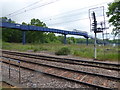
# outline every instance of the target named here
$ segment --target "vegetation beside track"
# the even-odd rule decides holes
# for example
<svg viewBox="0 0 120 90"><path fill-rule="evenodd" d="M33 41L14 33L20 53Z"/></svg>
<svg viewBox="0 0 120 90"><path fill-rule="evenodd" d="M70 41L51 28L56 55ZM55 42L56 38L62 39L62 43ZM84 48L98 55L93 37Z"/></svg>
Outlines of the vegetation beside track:
<svg viewBox="0 0 120 90"><path fill-rule="evenodd" d="M71 55L85 58L94 58L94 46L93 44L86 46L88 45L82 44L66 44L68 45L53 43L37 44L29 44L23 45L20 43L11 43L3 42L2 45L2 49L10 50L25 51L30 51L34 52L45 51L52 52L54 53L60 50L61 48L66 47L70 49L71 53L70 53ZM120 51L120 49L116 46L112 47L114 46L104 46L106 47L101 46L97 46L97 59L102 60L117 61L118 61L118 55L119 57L118 53L119 55L118 51Z"/></svg>

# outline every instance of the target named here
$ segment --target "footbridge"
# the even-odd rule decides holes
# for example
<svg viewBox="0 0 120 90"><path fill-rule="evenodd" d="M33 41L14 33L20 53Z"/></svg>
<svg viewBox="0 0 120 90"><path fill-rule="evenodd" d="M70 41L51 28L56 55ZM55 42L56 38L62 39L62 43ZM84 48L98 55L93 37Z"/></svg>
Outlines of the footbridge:
<svg viewBox="0 0 120 90"><path fill-rule="evenodd" d="M82 36L86 38L86 43L88 46L88 38L90 38L88 34L84 32L69 31L59 29L49 28L37 26L27 25L18 24L14 23L4 22L0 21L0 27L4 28L8 28L22 30L23 34L22 33L23 37L22 35L23 39L22 40L23 46L26 42L26 33L24 32L29 31L36 31L49 32L61 34L65 35L64 36L64 44L68 43L66 41L66 35L75 35Z"/></svg>

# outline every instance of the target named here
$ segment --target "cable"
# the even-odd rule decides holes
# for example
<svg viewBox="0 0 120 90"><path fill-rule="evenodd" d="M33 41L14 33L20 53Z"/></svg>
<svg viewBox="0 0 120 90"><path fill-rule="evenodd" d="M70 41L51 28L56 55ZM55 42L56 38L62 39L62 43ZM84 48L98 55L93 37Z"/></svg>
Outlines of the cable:
<svg viewBox="0 0 120 90"><path fill-rule="evenodd" d="M69 23L67 22L71 23L77 21L88 19L90 18L83 18L81 19L71 20L64 22L57 23L51 24L47 24L51 26L51 25L64 24ZM97 17L99 17L103 16L101 15L99 16Z"/></svg>
<svg viewBox="0 0 120 90"><path fill-rule="evenodd" d="M32 6L39 3L40 1L44 1L43 0L39 0L39 1L33 3L27 6L15 11L9 14L8 14L4 16L8 16L18 12L19 11L20 11L24 9Z"/></svg>
<svg viewBox="0 0 120 90"><path fill-rule="evenodd" d="M56 21L54 20L59 19L63 17L69 18L74 17L86 12L85 10L84 12L72 14L69 14L72 16L67 15L59 17L54 17L50 19L44 20L43 19L44 22L53 20ZM97 12L99 12L98 10Z"/></svg>
<svg viewBox="0 0 120 90"><path fill-rule="evenodd" d="M51 24L47 24L51 26L52 25L62 24L70 22L68 23L70 23L81 20L90 19L88 18L85 18L81 19L72 20L64 22L63 22Z"/></svg>
<svg viewBox="0 0 120 90"><path fill-rule="evenodd" d="M59 16L64 14L68 14L69 12L74 12L74 11L82 10L90 7L97 6L97 5L105 4L105 3L108 3L108 2L105 2L100 4L92 5L92 6L84 7L85 8L75 9L75 10L68 11L61 14L55 15L55 16L51 16L51 17ZM43 21L44 19L49 19L50 17L47 17L47 18L43 18ZM110 3L110 2L109 2ZM64 16L65 16L65 15Z"/></svg>
<svg viewBox="0 0 120 90"><path fill-rule="evenodd" d="M87 11L79 13L66 15L59 17L54 17L50 19L42 20L45 21L49 21L59 19L64 17L69 18L74 17L86 12ZM71 15L71 16L70 17L70 15Z"/></svg>
<svg viewBox="0 0 120 90"><path fill-rule="evenodd" d="M18 13L14 15L13 16L24 13L25 12L38 8L44 6L55 2L59 0L57 0L53 2L50 2L46 4L32 8L31 9L25 10L22 12ZM72 20L64 22L52 24L51 25L61 24L64 23L68 23L69 21L69 23L81 20L87 19L89 18L84 18L82 19ZM75 10L71 10L73 11L77 11L82 9L89 8L87 7L79 9ZM88 6L91 7L98 5L97 3L96 5ZM72 11L67 11L70 12ZM106 3L106 2L105 1L105 3ZM102 2L102 4L103 4L103 3ZM99 5L100 5L100 4L99 3ZM70 13L70 15L71 15L71 14ZM65 14L65 16L66 16L66 15ZM53 17L53 16L52 15L52 17Z"/></svg>
<svg viewBox="0 0 120 90"><path fill-rule="evenodd" d="M70 12L76 11L87 8L94 6L99 5L106 3L107 3L109 2L105 2L103 3L94 5L83 8L75 10L73 10L66 12L68 14ZM13 15L11 16L15 16L22 13L29 11L30 10L24 10L24 11L19 13L15 15ZM35 3L37 3L36 1ZM37 6L36 8L38 8ZM24 9L23 7L22 9ZM33 9L35 9L34 7ZM8 15L10 15L9 13ZM58 14L57 16L59 16ZM30 6L30 5L29 4L29 6ZM21 10L21 9L20 8L20 10ZM32 9L31 8L31 10L32 10ZM12 14L12 13L11 12L11 14ZM62 13L62 15L63 15L63 14ZM52 17L53 17L53 16L52 15ZM45 19L46 19L46 18L45 17Z"/></svg>
<svg viewBox="0 0 120 90"><path fill-rule="evenodd" d="M37 7L26 10L23 11L14 15L10 15L12 16L15 16L26 12L31 10L45 6L56 2L60 0L54 0L56 1L49 2L42 5L38 6Z"/></svg>

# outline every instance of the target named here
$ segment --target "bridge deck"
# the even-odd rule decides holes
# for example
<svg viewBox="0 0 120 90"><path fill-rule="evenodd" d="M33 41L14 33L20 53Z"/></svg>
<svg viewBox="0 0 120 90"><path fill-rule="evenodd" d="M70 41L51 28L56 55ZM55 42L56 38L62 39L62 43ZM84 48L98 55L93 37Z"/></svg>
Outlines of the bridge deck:
<svg viewBox="0 0 120 90"><path fill-rule="evenodd" d="M17 29L25 31L38 31L49 32L62 34L66 35L70 34L68 35L75 35L84 36L85 38L89 38L88 34L83 32L81 32L69 31L57 29L51 28L47 28L38 26L26 25L19 24L13 23L4 22L0 22L0 27L7 28Z"/></svg>

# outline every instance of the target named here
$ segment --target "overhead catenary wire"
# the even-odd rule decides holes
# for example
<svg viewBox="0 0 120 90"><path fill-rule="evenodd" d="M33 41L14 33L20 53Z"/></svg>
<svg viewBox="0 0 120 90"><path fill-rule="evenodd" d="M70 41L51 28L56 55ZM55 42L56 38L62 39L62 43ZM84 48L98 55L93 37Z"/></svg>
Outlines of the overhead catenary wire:
<svg viewBox="0 0 120 90"><path fill-rule="evenodd" d="M77 21L88 19L90 18L79 18L81 19L71 20L64 22L57 23L51 24L47 24L49 25L53 25L62 24L71 23ZM47 20L44 21L43 19L44 22L53 20L54 22L56 19L60 19L61 18L57 18L53 19ZM66 20L66 18L76 17L75 16L80 14L76 14L76 15L69 17L67 17L63 20ZM102 16L104 15L99 14L101 15L98 14L97 17L100 18ZM98 10L97 12L99 12ZM82 11L82 13L83 13L83 12ZM81 16L80 15L80 17L81 17ZM54 17L53 16L53 18L54 18Z"/></svg>
<svg viewBox="0 0 120 90"><path fill-rule="evenodd" d="M78 11L78 10L83 10L83 9L89 8L89 7L93 7L93 6L101 5L102 4L108 3L108 2L104 2L105 3L95 4L96 5L88 6L88 7L84 7L85 8L75 9L75 10L68 11L64 13L55 16L63 15L63 14L68 14L69 12ZM46 5L39 6L34 8L32 8L28 10L25 10L14 15L11 14L7 14L11 16L15 16L26 12ZM58 0L53 1L53 3L59 0ZM45 18L41 20L43 20L48 18ZM37 2L34 2L37 3ZM53 17L53 16L50 16ZM50 18L50 17L47 17ZM49 4L51 4L49 3ZM28 5L28 6L30 6ZM110 2L109 2L110 3ZM50 20L50 19L49 20Z"/></svg>
<svg viewBox="0 0 120 90"><path fill-rule="evenodd" d="M48 24L49 26L58 25L59 24L60 25L60 24L67 24L67 23L71 23L77 21L83 20L88 18L83 18L83 19L70 20L65 22L59 22L60 23ZM18 14L21 14L28 11L28 10L26 10L24 12L20 12L21 13L15 14L18 15ZM34 7L34 8L30 9L29 10L32 10L39 7ZM84 9L89 7L82 8L78 10ZM51 19L48 20L45 20L45 21L51 21ZM68 15L65 15L65 17L68 17ZM95 5L92 5L92 6L88 6L91 7ZM73 14L74 16L76 16ZM49 4L49 3L46 3ZM74 10L77 11L77 10ZM83 13L83 12L80 12ZM50 2L51 3L51 2ZM106 2L105 3L106 3ZM102 4L103 4L103 3ZM46 4L45 4L46 5ZM71 15L72 15L72 14ZM78 15L78 14L77 14ZM59 17L60 18L60 17ZM58 19L58 18L57 19ZM54 19L55 20L55 19ZM43 21L44 21L44 20Z"/></svg>
<svg viewBox="0 0 120 90"><path fill-rule="evenodd" d="M56 19L61 18L60 15L63 15L62 17L70 17L68 15L73 15L73 16L76 16L74 14L72 14L73 12L78 11L91 7L107 3L109 2L105 2L100 4L92 5L92 6L84 7L84 8L76 9L76 10L71 10L71 11L69 11L63 14L60 14L55 16L60 16ZM45 6L55 2L59 0L55 0L55 1L49 2L39 6L33 7L34 8L27 9L21 12L17 13L15 15L11 15L11 16L15 16L26 12L32 10L36 9L36 8L42 7L42 6ZM81 18L81 19L76 19L76 20L69 20L69 21L65 21L65 22L54 23L54 24L47 24L51 26L51 25L66 24L66 23L71 23L76 21L79 21L80 20L88 19L88 18ZM45 20L45 21L50 21L50 20L53 20L53 19L48 19L48 20ZM77 13L77 14L75 13L77 16L79 13ZM67 14L67 13L70 13L70 14ZM64 14L67 14L67 15L64 15ZM83 13L83 12L80 12ZM54 16L51 16L54 17ZM54 19L55 20L56 18ZM37 3L37 2L36 2ZM72 13L71 12L72 12ZM71 16L70 16L71 17ZM44 21L44 20L43 21Z"/></svg>
<svg viewBox="0 0 120 90"><path fill-rule="evenodd" d="M17 13L16 11L16 14L12 14L14 15L11 14L7 14L12 17L26 12L36 9L41 7L46 6L48 5L56 2L60 0L53 0L55 1L48 2L36 7L28 9L25 10Z"/></svg>
<svg viewBox="0 0 120 90"><path fill-rule="evenodd" d="M15 11L9 14L5 15L6 16L4 17L9 16L22 10L32 6L37 4L41 1L42 1L44 0L39 0L39 1L33 3L27 6Z"/></svg>
<svg viewBox="0 0 120 90"><path fill-rule="evenodd" d="M48 24L49 26L58 25L58 24L67 24L67 23L71 23L76 21L85 20L85 19L89 19L89 18L82 18L83 19L69 20L69 21L65 21L65 22L59 22L60 23ZM100 15L98 14L99 16L96 17L100 17L104 15ZM45 21L49 21L49 20L45 20ZM105 23L107 20L105 20ZM97 12L99 12L98 10ZM53 21L54 19L52 19ZM53 17L53 18L55 18ZM103 6L102 6L103 7ZM51 19L50 20L51 20ZM99 23L98 24L99 24Z"/></svg>
<svg viewBox="0 0 120 90"><path fill-rule="evenodd" d="M90 18L81 18L79 19L71 20L63 22L51 24L47 24L51 26L52 25L62 24L71 23L77 21L88 19ZM101 17L103 15L98 16Z"/></svg>
<svg viewBox="0 0 120 90"><path fill-rule="evenodd" d="M59 17L55 17L48 19L45 20L43 19L44 22L48 21L52 21L53 20L54 21L58 19L65 18L65 17L68 18L79 16L81 17L83 14L83 13L87 12L85 11L83 12L82 12L74 14L67 15ZM71 16L70 17L70 15L71 15Z"/></svg>
<svg viewBox="0 0 120 90"><path fill-rule="evenodd" d="M43 18L42 20L45 20L45 19L50 20L51 19L51 17L57 17L58 18L58 17L62 17L64 16L67 17L69 14L68 13L71 13L72 14L73 12L75 12L75 11L80 11L80 10L83 10L88 8L89 9L90 7L97 6L97 5L102 5L102 4L108 3L108 2L104 2L104 3L96 4L91 6L86 7L69 11L54 16L51 16L46 18ZM64 15L64 14L67 14L67 15ZM109 3L111 3L109 2ZM72 12L72 13L71 12ZM79 14L79 13L78 13ZM62 16L61 16L62 15Z"/></svg>
<svg viewBox="0 0 120 90"><path fill-rule="evenodd" d="M62 24L75 22L76 21L88 19L89 18L83 18L81 19L71 20L64 22L57 23L51 24L47 24L51 26L52 25Z"/></svg>

